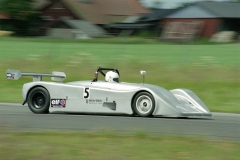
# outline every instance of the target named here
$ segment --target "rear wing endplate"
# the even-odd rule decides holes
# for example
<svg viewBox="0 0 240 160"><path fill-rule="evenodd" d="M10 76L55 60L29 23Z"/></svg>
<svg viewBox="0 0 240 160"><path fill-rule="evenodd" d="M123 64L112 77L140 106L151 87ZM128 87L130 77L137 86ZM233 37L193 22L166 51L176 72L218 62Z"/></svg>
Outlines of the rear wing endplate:
<svg viewBox="0 0 240 160"><path fill-rule="evenodd" d="M61 72L53 71L52 74L39 73L25 72L21 72L18 70L11 69L7 69L6 72L6 78L9 79L13 80L17 80L22 76L31 76L33 77L33 81L42 81L42 77L51 77L52 81L63 81L66 77L65 73L63 72Z"/></svg>

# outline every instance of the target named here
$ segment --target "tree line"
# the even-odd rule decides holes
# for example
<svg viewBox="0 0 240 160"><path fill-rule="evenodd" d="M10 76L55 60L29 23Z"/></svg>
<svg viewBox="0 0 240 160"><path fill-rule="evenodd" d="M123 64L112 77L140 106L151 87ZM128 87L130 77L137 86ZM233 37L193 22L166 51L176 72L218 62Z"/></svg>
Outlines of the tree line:
<svg viewBox="0 0 240 160"><path fill-rule="evenodd" d="M36 34L36 24L38 23L40 19L38 13L36 9L33 5L34 0L0 0L0 14L5 15L9 18L5 19L1 19L0 22L0 30L5 30L12 31L17 35L29 35Z"/></svg>

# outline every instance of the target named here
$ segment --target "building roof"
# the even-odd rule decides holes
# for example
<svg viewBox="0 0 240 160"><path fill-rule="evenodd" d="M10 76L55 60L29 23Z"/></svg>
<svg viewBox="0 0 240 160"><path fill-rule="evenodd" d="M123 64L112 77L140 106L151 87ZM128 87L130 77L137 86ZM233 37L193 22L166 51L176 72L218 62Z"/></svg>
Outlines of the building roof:
<svg viewBox="0 0 240 160"><path fill-rule="evenodd" d="M149 24L141 23L118 23L114 24L109 24L104 27L110 28L125 29L132 29L130 30L141 29L146 28L150 26L152 26L152 24L148 23Z"/></svg>
<svg viewBox="0 0 240 160"><path fill-rule="evenodd" d="M100 27L90 22L83 20L70 20L66 19L68 20L60 20L63 22L73 29L78 29L85 33L86 34L91 37L102 37L106 36L106 31Z"/></svg>
<svg viewBox="0 0 240 160"><path fill-rule="evenodd" d="M84 19L85 20L90 21L96 24L105 24L118 22L122 21L128 17L129 16L133 16L143 14L151 12L150 11L142 6L141 5L138 1L139 0L61 0L61 1L74 15L80 19Z"/></svg>
<svg viewBox="0 0 240 160"><path fill-rule="evenodd" d="M200 2L196 4L201 7L202 7L216 15L223 18L240 18L240 3L226 2Z"/></svg>
<svg viewBox="0 0 240 160"><path fill-rule="evenodd" d="M121 23L134 23L138 22L141 17L142 16L129 16L129 17L122 21Z"/></svg>
<svg viewBox="0 0 240 160"><path fill-rule="evenodd" d="M39 10L43 8L45 6L51 3L49 0L33 0L32 5L34 9Z"/></svg>
<svg viewBox="0 0 240 160"><path fill-rule="evenodd" d="M167 18L240 18L240 3L228 2L217 2L206 1L202 2L198 2L182 7L178 9L174 12L164 17Z"/></svg>
<svg viewBox="0 0 240 160"><path fill-rule="evenodd" d="M141 20L148 21L157 20L161 19L165 16L171 13L177 9L152 9L151 11L153 12L146 14L141 17Z"/></svg>

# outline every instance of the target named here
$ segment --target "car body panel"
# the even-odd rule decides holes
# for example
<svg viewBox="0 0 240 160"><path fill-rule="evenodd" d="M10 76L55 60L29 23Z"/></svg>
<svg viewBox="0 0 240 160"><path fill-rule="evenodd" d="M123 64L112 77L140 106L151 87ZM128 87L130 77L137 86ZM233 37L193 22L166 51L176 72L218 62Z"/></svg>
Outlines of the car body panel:
<svg viewBox="0 0 240 160"><path fill-rule="evenodd" d="M62 99L66 101L65 107L62 106L58 107L50 105L49 112L52 113L58 112L71 113L95 113L118 114L133 114L132 103L134 96L138 93L143 91L148 92L152 94L155 100L155 109L153 113L154 116L169 116L178 117L201 116L211 116L211 113L206 106L200 99L198 96L191 91L186 89L176 89L169 91L162 87L148 84L126 83L123 82L119 83L100 81L95 82L89 81L79 81L66 83L58 82L50 82L38 81L24 84L23 89L23 97L25 101L28 93L32 87L41 86L47 89L50 94L51 100Z"/></svg>

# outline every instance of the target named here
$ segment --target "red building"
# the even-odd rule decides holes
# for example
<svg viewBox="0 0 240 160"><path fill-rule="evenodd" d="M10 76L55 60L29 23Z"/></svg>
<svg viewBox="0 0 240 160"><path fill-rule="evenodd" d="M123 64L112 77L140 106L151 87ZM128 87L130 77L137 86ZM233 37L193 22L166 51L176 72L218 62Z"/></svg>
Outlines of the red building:
<svg viewBox="0 0 240 160"><path fill-rule="evenodd" d="M171 22L178 22L183 24L198 23L202 25L199 28L199 35L205 37L209 37L216 33L216 32L223 31L234 31L240 33L240 3L226 2L197 2L178 9L172 13L163 18L163 25L167 25Z"/></svg>

